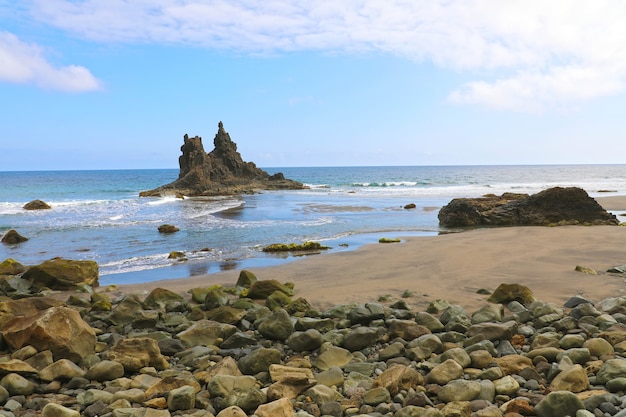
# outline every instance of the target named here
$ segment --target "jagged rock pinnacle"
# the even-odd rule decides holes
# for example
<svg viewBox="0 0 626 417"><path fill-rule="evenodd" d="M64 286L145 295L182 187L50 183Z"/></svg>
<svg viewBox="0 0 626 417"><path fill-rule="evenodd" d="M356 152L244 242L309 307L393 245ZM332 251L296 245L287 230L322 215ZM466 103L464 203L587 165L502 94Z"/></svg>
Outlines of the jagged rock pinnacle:
<svg viewBox="0 0 626 417"><path fill-rule="evenodd" d="M210 196L252 193L258 190L277 189L304 189L304 185L298 182L287 179L280 173L271 176L252 162L245 162L237 150L237 144L233 142L220 121L214 140L214 148L208 155L204 149L201 137L184 135L184 142L181 148L182 154L179 158L180 173L177 180L169 184L164 185L153 190L140 192L140 196L185 195L190 196Z"/></svg>

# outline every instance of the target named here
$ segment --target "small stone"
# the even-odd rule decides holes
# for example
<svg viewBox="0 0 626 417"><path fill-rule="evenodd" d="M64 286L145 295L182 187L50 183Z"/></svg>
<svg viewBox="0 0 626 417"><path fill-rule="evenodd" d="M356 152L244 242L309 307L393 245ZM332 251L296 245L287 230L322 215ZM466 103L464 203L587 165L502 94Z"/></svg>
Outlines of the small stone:
<svg viewBox="0 0 626 417"><path fill-rule="evenodd" d="M422 375L416 370L407 366L401 365L394 365L382 372L375 380L372 385L373 388L378 387L385 387L393 397L401 391L423 385L424 379Z"/></svg>
<svg viewBox="0 0 626 417"><path fill-rule="evenodd" d="M391 402L391 396L388 390L383 387L376 387L367 391L363 399L364 404L375 406L382 403Z"/></svg>
<svg viewBox="0 0 626 417"><path fill-rule="evenodd" d="M178 388L172 389L169 393L167 397L167 404L168 410L172 411L185 410L191 409L195 407L195 396L196 392L193 386L186 385Z"/></svg>
<svg viewBox="0 0 626 417"><path fill-rule="evenodd" d="M11 396L18 395L28 395L32 394L35 390L36 384L20 375L15 373L11 373L6 375L0 380L0 384Z"/></svg>
<svg viewBox="0 0 626 417"><path fill-rule="evenodd" d="M85 377L90 380L101 381L110 381L124 376L124 368L122 364L116 361L102 360L91 367L86 371Z"/></svg>
<svg viewBox="0 0 626 417"><path fill-rule="evenodd" d="M333 367L337 367L341 368L351 361L355 357L347 350L339 347L331 346L326 349L313 361L313 365L317 368L323 371L329 369Z"/></svg>
<svg viewBox="0 0 626 417"><path fill-rule="evenodd" d="M460 378L463 374L463 367L455 361L451 359L448 359L431 370L426 377L426 382L435 384L444 385L453 380Z"/></svg>
<svg viewBox="0 0 626 417"><path fill-rule="evenodd" d="M260 372L268 372L271 364L279 364L281 361L281 352L272 348L259 348L250 353L250 354L243 357L237 362L240 369L244 374L250 375L254 375Z"/></svg>
<svg viewBox="0 0 626 417"><path fill-rule="evenodd" d="M260 405L256 410L254 414L259 417L294 417L294 409L291 402L288 398L282 398L275 401Z"/></svg>
<svg viewBox="0 0 626 417"><path fill-rule="evenodd" d="M565 391L554 391L550 393L536 405L535 410L538 417L558 417L575 416L578 410L583 410L585 407L579 398L573 393Z"/></svg>
<svg viewBox="0 0 626 417"><path fill-rule="evenodd" d="M594 269L590 267L579 265L578 264L575 268L575 271L590 275L598 275L597 271Z"/></svg>
<svg viewBox="0 0 626 417"><path fill-rule="evenodd" d="M602 338L591 338L583 343L582 347L589 350L590 355L598 357L605 355L609 355L614 353L614 348L606 339Z"/></svg>
<svg viewBox="0 0 626 417"><path fill-rule="evenodd" d="M617 377L606 382L606 387L609 392L626 392L626 377Z"/></svg>
<svg viewBox="0 0 626 417"><path fill-rule="evenodd" d="M493 381L495 388L497 394L512 396L512 395L516 394L520 387L520 386L516 379L509 375Z"/></svg>
<svg viewBox="0 0 626 417"><path fill-rule="evenodd" d="M446 403L458 401L471 401L477 398L481 392L481 385L479 381L471 381L460 379L449 382L440 389L437 394L439 400Z"/></svg>
<svg viewBox="0 0 626 417"><path fill-rule="evenodd" d="M375 343L378 338L378 333L376 329L368 327L363 326L359 326L351 331L345 335L344 340L343 347L352 352L363 349L367 347L371 346Z"/></svg>
<svg viewBox="0 0 626 417"><path fill-rule="evenodd" d="M66 359L61 359L41 370L38 375L41 380L45 381L62 380L67 381L75 377L82 377L85 375L85 371L80 367L74 363Z"/></svg>
<svg viewBox="0 0 626 417"><path fill-rule="evenodd" d="M312 351L318 348L322 345L323 341L322 334L318 330L314 329L309 329L303 332L297 331L291 334L288 338L286 342L289 347L293 350L297 352L308 351Z"/></svg>
<svg viewBox="0 0 626 417"><path fill-rule="evenodd" d="M70 409L61 405L52 403L49 403L43 407L42 412L42 417L80 417L80 413L78 411Z"/></svg>
<svg viewBox="0 0 626 417"><path fill-rule="evenodd" d="M224 409L217 414L216 417L247 417L247 414L240 408L236 406L231 406Z"/></svg>
<svg viewBox="0 0 626 417"><path fill-rule="evenodd" d="M599 384L605 384L612 379L622 377L626 374L626 359L609 359L602 366L598 372L596 378L596 382Z"/></svg>
<svg viewBox="0 0 626 417"><path fill-rule="evenodd" d="M324 385L320 385L318 384L306 391L306 395L310 397L319 407L329 402L333 402L339 400L341 397L339 393L333 389Z"/></svg>
<svg viewBox="0 0 626 417"><path fill-rule="evenodd" d="M264 319L259 326L258 329L261 334L269 339L278 340L285 340L295 331L294 325L289 314L284 309L280 308L275 311Z"/></svg>

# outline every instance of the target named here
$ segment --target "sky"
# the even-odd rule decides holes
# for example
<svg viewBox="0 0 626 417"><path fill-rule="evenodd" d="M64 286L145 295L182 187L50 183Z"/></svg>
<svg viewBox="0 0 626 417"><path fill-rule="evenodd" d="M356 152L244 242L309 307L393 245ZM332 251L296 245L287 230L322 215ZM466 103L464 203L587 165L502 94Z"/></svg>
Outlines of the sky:
<svg viewBox="0 0 626 417"><path fill-rule="evenodd" d="M626 3L621 0L277 0L0 0L0 170L37 170L177 168L184 134L202 136L206 152L211 150L220 120L244 159L265 167L406 165L598 164L623 163L626 145Z"/></svg>

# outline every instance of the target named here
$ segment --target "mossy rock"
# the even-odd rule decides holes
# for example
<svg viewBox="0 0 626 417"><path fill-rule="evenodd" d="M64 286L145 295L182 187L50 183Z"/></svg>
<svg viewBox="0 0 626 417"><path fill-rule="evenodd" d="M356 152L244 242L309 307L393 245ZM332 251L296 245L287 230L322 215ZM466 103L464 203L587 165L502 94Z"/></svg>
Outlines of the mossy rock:
<svg viewBox="0 0 626 417"><path fill-rule="evenodd" d="M51 209L51 206L42 200L36 199L25 204L23 207L26 210L40 210Z"/></svg>
<svg viewBox="0 0 626 417"><path fill-rule="evenodd" d="M30 283L18 276L14 275L0 275L0 293L4 293L6 295L10 295L10 297L14 299L22 297L27 297L31 296L32 287Z"/></svg>
<svg viewBox="0 0 626 417"><path fill-rule="evenodd" d="M158 227L158 231L161 233L168 234L174 233L179 231L180 229L173 225L167 224L163 224Z"/></svg>
<svg viewBox="0 0 626 417"><path fill-rule="evenodd" d="M285 309L291 315L296 315L299 313L308 313L312 311L312 307L310 303L304 298L301 297L288 304Z"/></svg>
<svg viewBox="0 0 626 417"><path fill-rule="evenodd" d="M184 302L184 298L179 294L167 289L163 288L154 288L148 295L144 300L145 305L150 307L164 309L169 305L176 303L180 303Z"/></svg>
<svg viewBox="0 0 626 417"><path fill-rule="evenodd" d="M409 209L414 209L416 208L416 204L414 203L408 203L410 204L406 204L403 208L408 210Z"/></svg>
<svg viewBox="0 0 626 417"><path fill-rule="evenodd" d="M25 272L22 277L30 282L36 288L41 289L45 287L54 290L74 290L83 285L87 285L94 287L98 287L99 271L98 265L95 261L79 260L68 260L61 258L56 258L32 267Z"/></svg>
<svg viewBox="0 0 626 417"><path fill-rule="evenodd" d="M282 308L292 303L291 297L279 290L278 290L267 296L265 305L272 311L279 309L277 308Z"/></svg>
<svg viewBox="0 0 626 417"><path fill-rule="evenodd" d="M26 269L24 265L15 260L11 258L8 258L0 264L0 275L17 275L23 273Z"/></svg>
<svg viewBox="0 0 626 417"><path fill-rule="evenodd" d="M536 300L532 292L528 287L518 284L500 284L487 300L488 302L506 304L512 301L517 301L526 306L527 306Z"/></svg>
<svg viewBox="0 0 626 417"><path fill-rule="evenodd" d="M206 313L206 319L215 321L221 323L236 325L239 321L245 317L247 311L240 309L236 308L226 305L222 305L211 310Z"/></svg>
<svg viewBox="0 0 626 417"><path fill-rule="evenodd" d="M182 259L186 258L186 256L184 252L177 251L173 251L168 255L168 259Z"/></svg>
<svg viewBox="0 0 626 417"><path fill-rule="evenodd" d="M204 302L204 306L205 310L211 310L218 307L228 305L229 299L227 295L221 288L217 288L210 291L206 294Z"/></svg>
<svg viewBox="0 0 626 417"><path fill-rule="evenodd" d="M575 271L591 275L598 275L597 271L590 267L578 265L575 267Z"/></svg>
<svg viewBox="0 0 626 417"><path fill-rule="evenodd" d="M384 237L379 239L379 243L397 243L401 242L401 240L396 238L386 238Z"/></svg>
<svg viewBox="0 0 626 417"><path fill-rule="evenodd" d="M212 286L206 287L198 287L188 290L188 293L191 294L191 298L195 303L202 304L205 302L206 295L211 291L222 288L221 284L217 284Z"/></svg>
<svg viewBox="0 0 626 417"><path fill-rule="evenodd" d="M260 280L253 283L250 288L246 296L253 299L265 299L269 296L276 291L280 291L284 293L289 296L293 296L293 289L281 283L276 280Z"/></svg>
<svg viewBox="0 0 626 417"><path fill-rule="evenodd" d="M258 281L258 280L255 274L250 271L246 270L241 270L237 281L235 286L240 287L249 288L254 282Z"/></svg>
<svg viewBox="0 0 626 417"><path fill-rule="evenodd" d="M263 252L287 252L308 251L312 251L325 250L330 249L326 246L324 246L317 242L308 241L303 244L289 243L291 244L271 244L263 248Z"/></svg>
<svg viewBox="0 0 626 417"><path fill-rule="evenodd" d="M11 229L2 237L1 242L7 244L16 244L24 242L29 240L29 239L19 234L16 230L12 229Z"/></svg>

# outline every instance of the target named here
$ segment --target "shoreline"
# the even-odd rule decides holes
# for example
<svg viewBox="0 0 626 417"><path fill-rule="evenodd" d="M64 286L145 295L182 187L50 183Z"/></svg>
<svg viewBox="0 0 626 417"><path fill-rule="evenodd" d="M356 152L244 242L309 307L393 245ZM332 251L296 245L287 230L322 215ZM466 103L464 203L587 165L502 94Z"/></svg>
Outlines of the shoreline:
<svg viewBox="0 0 626 417"><path fill-rule="evenodd" d="M364 245L358 249L306 257L289 261L276 266L247 268L261 280L270 279L295 283L295 297L303 297L316 307L323 308L338 304L374 302L387 295L391 301L400 299L407 289L413 296L402 299L413 308L424 308L434 300L444 299L474 310L485 304L488 296L476 294L479 289L494 290L502 283L517 283L529 287L537 299L561 305L570 297L578 294L596 301L626 294L625 276L605 273L609 268L626 264L626 253L623 249L626 239L626 229L618 226L561 226L557 227L526 226L470 230L433 236L408 237L400 243ZM159 286L182 294L192 288L220 284L233 287L241 269L237 269L183 278L160 280L137 284L119 285L121 292L147 292ZM626 211L626 196L608 196L595 199L610 212ZM593 268L599 275L590 275L575 271L577 265Z"/></svg>

